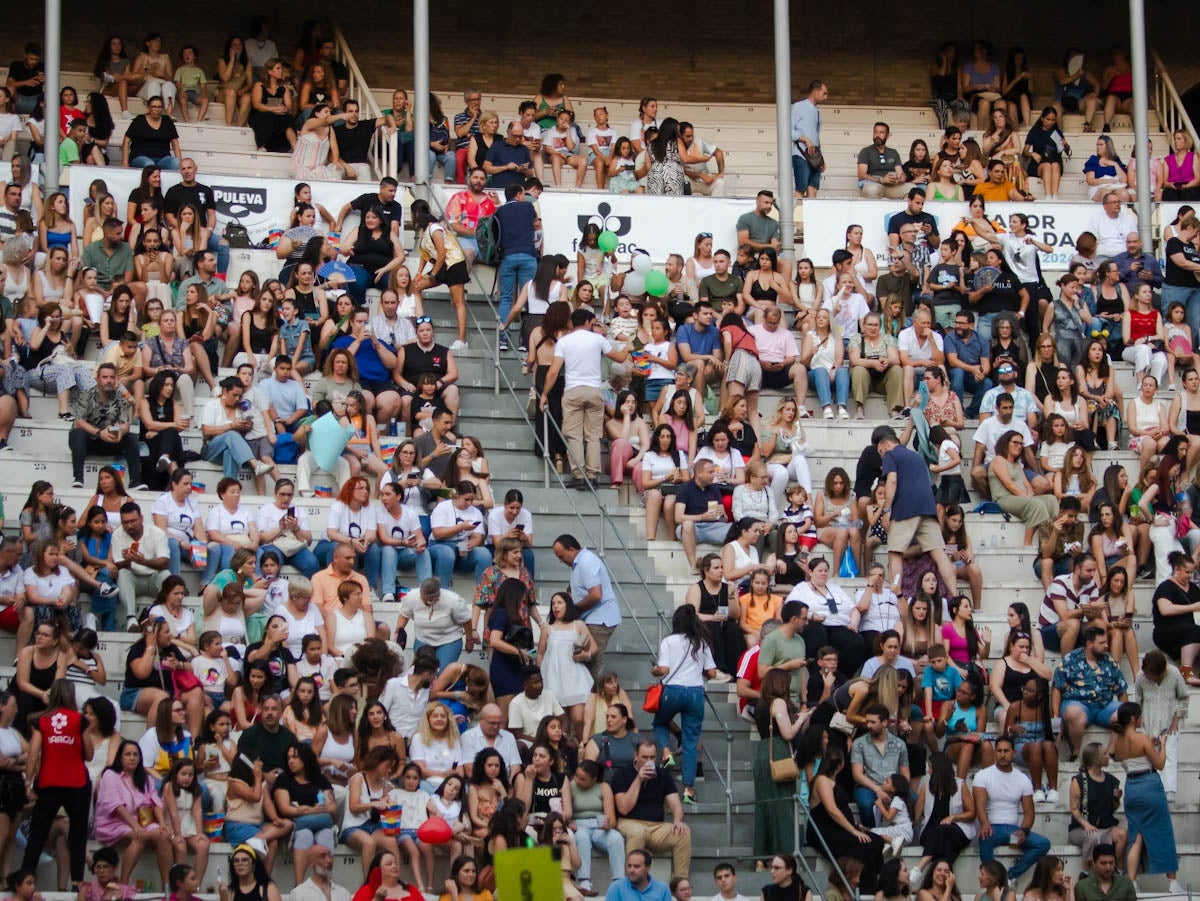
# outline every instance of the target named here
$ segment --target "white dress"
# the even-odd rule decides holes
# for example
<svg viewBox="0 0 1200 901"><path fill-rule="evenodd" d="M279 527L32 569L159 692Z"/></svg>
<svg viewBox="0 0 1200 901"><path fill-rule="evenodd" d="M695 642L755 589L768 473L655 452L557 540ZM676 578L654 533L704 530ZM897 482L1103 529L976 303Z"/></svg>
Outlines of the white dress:
<svg viewBox="0 0 1200 901"><path fill-rule="evenodd" d="M289 169L289 177L295 179L340 180L342 176L342 171L339 166L327 162L330 155L330 141L327 133L325 137L319 137L314 130L300 135L297 139Z"/></svg>
<svg viewBox="0 0 1200 901"><path fill-rule="evenodd" d="M584 703L591 691L594 681L586 666L573 660L572 655L579 637L575 629L559 629L549 628L545 656L541 665L545 686L564 707Z"/></svg>

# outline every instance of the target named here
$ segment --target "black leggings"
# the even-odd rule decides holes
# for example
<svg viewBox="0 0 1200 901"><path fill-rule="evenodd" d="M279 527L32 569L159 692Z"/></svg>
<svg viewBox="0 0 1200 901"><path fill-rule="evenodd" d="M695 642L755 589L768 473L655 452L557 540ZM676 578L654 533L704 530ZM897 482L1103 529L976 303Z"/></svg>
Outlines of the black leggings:
<svg viewBox="0 0 1200 901"><path fill-rule="evenodd" d="M70 861L70 876L72 883L80 883L84 878L87 837L91 792L90 780L81 788L44 787L37 787L37 800L32 812L28 843L25 852L22 867L33 872L37 871L39 860L55 817L60 807L65 810L69 821L68 841Z"/></svg>

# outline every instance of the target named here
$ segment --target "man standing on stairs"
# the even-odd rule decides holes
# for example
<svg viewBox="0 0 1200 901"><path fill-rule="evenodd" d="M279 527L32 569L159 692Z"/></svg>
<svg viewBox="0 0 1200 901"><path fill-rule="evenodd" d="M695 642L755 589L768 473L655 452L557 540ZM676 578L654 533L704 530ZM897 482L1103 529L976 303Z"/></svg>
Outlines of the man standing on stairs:
<svg viewBox="0 0 1200 901"><path fill-rule="evenodd" d="M598 678L604 671L606 648L613 633L621 622L621 613L606 566L597 554L581 545L573 535L563 534L554 541L553 550L558 560L571 568L570 595L597 646L586 665L594 678Z"/></svg>
<svg viewBox="0 0 1200 901"><path fill-rule="evenodd" d="M594 313L582 308L571 314L572 331L560 338L555 345L553 362L548 372L540 399L540 408L545 409L551 392L561 372L564 379L563 408L563 430L568 446L573 475L566 487L584 490L595 481L601 470L601 440L604 416L602 359L607 357L615 362L624 362L629 356L629 350L616 348L604 335L593 331Z"/></svg>
<svg viewBox="0 0 1200 901"><path fill-rule="evenodd" d="M895 432L890 426L878 426L871 436L883 461L882 476L887 484L883 515L890 521L888 548L889 563L894 589L899 590L904 552L914 543L923 552L929 553L950 596L954 596L957 584L956 571L945 552L928 465L917 453L900 445Z"/></svg>

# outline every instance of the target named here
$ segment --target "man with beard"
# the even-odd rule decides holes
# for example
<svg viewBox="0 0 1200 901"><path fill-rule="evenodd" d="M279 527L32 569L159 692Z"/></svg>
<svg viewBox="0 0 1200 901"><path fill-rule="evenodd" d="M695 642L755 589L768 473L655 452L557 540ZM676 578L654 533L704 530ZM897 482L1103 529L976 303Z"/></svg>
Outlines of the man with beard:
<svg viewBox="0 0 1200 901"><path fill-rule="evenodd" d="M873 127L873 139L871 145L862 149L857 157L857 170L858 184L861 196L872 199L886 198L897 199L904 196L905 186L905 178L899 153L886 145L891 131L886 123L876 122Z"/></svg>
<svg viewBox="0 0 1200 901"><path fill-rule="evenodd" d="M478 255L478 246L476 238L476 229L480 219L495 214L498 204L498 196L493 192L485 192L487 181L487 173L481 168L473 168L466 179L466 190L455 193L448 202L446 209L446 219L448 227L455 233L470 265Z"/></svg>

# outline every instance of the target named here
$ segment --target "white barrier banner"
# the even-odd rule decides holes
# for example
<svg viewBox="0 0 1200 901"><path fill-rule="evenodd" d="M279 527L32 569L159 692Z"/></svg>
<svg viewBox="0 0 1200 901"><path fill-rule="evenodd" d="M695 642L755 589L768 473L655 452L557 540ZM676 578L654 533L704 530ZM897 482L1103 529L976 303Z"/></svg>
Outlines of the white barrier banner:
<svg viewBox="0 0 1200 901"><path fill-rule="evenodd" d="M205 173L200 171L196 180L212 189L217 210L217 233L223 232L226 223L235 219L246 226L252 242L261 242L274 229L286 229L293 206L293 190L302 180L262 178ZM81 227L83 220L83 206L93 179L102 179L117 201L118 217L125 220L129 194L140 185L141 169L81 166L70 167L70 211L72 219ZM310 181L314 204L322 204L335 218L342 206L364 193L377 191L378 183ZM164 192L181 181L180 173L163 170L161 187Z"/></svg>
<svg viewBox="0 0 1200 901"><path fill-rule="evenodd" d="M818 198L804 201L805 254L819 267L830 267L833 252L845 246L845 232L852 223L863 226L863 244L874 252L881 270L887 267L888 223L893 214L905 210L906 200L842 200ZM1077 203L1039 202L1030 203L992 203L987 205L987 217L1007 230L1010 214L1020 211L1030 217L1029 230L1033 237L1051 246L1054 252L1039 254L1042 269L1064 271L1075 254L1075 241L1079 233L1093 230L1091 224L1095 218L1104 214L1099 204L1082 202ZM967 203L928 201L923 209L934 217L943 240L967 215ZM1160 204L1160 220L1164 225L1174 217L1178 204Z"/></svg>
<svg viewBox="0 0 1200 901"><path fill-rule="evenodd" d="M736 255L737 242L736 223L739 216L754 209L754 201L743 198L674 197L545 191L539 199L546 253L562 253L574 262L584 227L591 223L615 233L619 239L618 255L624 259L635 250L647 251L656 263L663 263L671 253L681 254L685 259L692 255L696 236L703 231L713 236L713 250L723 248ZM438 192L444 206L453 191L439 186Z"/></svg>

